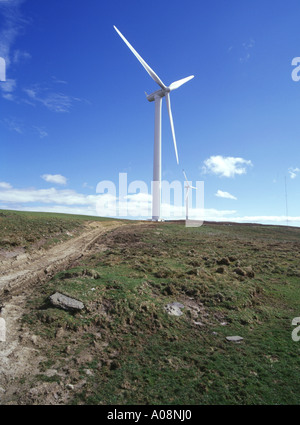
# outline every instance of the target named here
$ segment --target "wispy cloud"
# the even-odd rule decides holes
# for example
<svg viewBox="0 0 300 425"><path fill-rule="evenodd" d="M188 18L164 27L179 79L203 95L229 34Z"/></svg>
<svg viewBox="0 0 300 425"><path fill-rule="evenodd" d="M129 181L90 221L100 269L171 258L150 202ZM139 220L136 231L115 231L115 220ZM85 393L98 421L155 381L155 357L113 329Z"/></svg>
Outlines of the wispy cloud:
<svg viewBox="0 0 300 425"><path fill-rule="evenodd" d="M49 174L45 174L41 176L46 182L62 185L66 185L67 181L66 177L63 176L59 174L53 175Z"/></svg>
<svg viewBox="0 0 300 425"><path fill-rule="evenodd" d="M74 103L81 100L81 99L70 96L63 93L59 93L55 92L48 88L42 88L36 84L33 88L28 88L22 89L27 95L31 102L34 104L40 103L41 104L51 111L59 113L65 113L70 111Z"/></svg>
<svg viewBox="0 0 300 425"><path fill-rule="evenodd" d="M246 160L242 158L236 157L224 157L220 155L212 156L204 161L204 165L201 170L205 173L210 173L215 174L222 177L234 177L235 175L239 175L246 174L247 170L247 166L252 166L252 162L250 160Z"/></svg>
<svg viewBox="0 0 300 425"><path fill-rule="evenodd" d="M11 62L12 58L11 50L17 36L24 26L26 22L22 16L20 10L20 5L26 0L0 0L0 12L3 17L3 23L2 28L0 32L0 56L4 58L6 62L7 66L9 66Z"/></svg>
<svg viewBox="0 0 300 425"><path fill-rule="evenodd" d="M241 63L249 62L247 61L249 60L251 56L250 52L252 48L253 49L255 45L255 40L251 38L251 39L246 42L245 42L242 44L243 52L239 60L240 60Z"/></svg>
<svg viewBox="0 0 300 425"><path fill-rule="evenodd" d="M290 167L288 171L290 175L291 180L292 179L294 179L298 176L297 175L300 171L300 169L298 168L296 168Z"/></svg>
<svg viewBox="0 0 300 425"><path fill-rule="evenodd" d="M43 128L35 126L33 126L33 128L37 134L38 134L41 139L46 138L44 137L48 137L48 135L47 131Z"/></svg>
<svg viewBox="0 0 300 425"><path fill-rule="evenodd" d="M13 61L15 64L19 64L20 63L25 62L31 59L31 54L25 51L19 50L15 50L13 54Z"/></svg>
<svg viewBox="0 0 300 425"><path fill-rule="evenodd" d="M4 118L2 121L2 122L9 130L14 131L22 135L24 130L22 125L19 121L14 118Z"/></svg>
<svg viewBox="0 0 300 425"><path fill-rule="evenodd" d="M237 198L228 192L223 191L219 190L218 190L216 194L215 195L215 196L228 199L237 200Z"/></svg>

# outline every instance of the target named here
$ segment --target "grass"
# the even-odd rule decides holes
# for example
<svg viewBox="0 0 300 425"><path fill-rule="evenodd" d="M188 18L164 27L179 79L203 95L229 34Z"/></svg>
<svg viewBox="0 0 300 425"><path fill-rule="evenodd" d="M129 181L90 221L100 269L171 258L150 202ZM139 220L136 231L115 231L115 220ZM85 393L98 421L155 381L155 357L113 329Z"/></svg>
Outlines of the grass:
<svg viewBox="0 0 300 425"><path fill-rule="evenodd" d="M68 239L73 236L79 234L84 228L86 221L98 221L109 220L105 218L53 213L28 212L18 211L0 210L0 249L7 251L23 248L23 250L29 250L31 247L36 248L42 246L47 249L53 245Z"/></svg>
<svg viewBox="0 0 300 425"><path fill-rule="evenodd" d="M65 382L74 385L74 391L69 394L66 402L73 404L299 404L300 400L300 344L292 341L291 319L300 315L300 268L300 229L269 226L225 226L209 224L192 230L171 222L154 225L126 226L107 234L103 241L108 249L93 254L72 269L58 274L46 285L38 289L28 303L28 313L23 319L24 327L28 326L48 347L42 351L52 369L65 376ZM49 306L48 297L56 290L82 301L86 307L84 312L73 314ZM179 317L168 315L164 308L169 303L176 301L184 304L183 315ZM24 386L34 386L37 378L47 381L43 362L39 376L28 378ZM245 339L239 344L228 342L226 336L239 335ZM25 392L20 385L20 393ZM243 274L236 273L238 268Z"/></svg>

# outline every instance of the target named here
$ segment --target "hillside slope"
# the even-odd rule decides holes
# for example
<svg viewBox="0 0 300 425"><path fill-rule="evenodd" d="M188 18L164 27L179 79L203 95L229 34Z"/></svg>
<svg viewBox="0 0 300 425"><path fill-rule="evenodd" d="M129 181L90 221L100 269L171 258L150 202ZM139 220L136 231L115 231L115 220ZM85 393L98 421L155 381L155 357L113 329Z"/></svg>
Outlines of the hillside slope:
<svg viewBox="0 0 300 425"><path fill-rule="evenodd" d="M209 224L190 230L179 223L146 223L137 225L129 224L104 233L86 256L75 261L72 267L54 275L49 281L40 284L22 296L19 322L23 351L32 350L27 370L12 377L6 376L0 384L3 389L2 404L224 404L300 404L300 385L298 377L300 371L299 344L291 339L292 319L300 315L300 229L270 226L232 226ZM83 302L86 309L76 314L56 308L48 301L53 292L60 292ZM227 341L226 336L238 336L244 339L239 343Z"/></svg>

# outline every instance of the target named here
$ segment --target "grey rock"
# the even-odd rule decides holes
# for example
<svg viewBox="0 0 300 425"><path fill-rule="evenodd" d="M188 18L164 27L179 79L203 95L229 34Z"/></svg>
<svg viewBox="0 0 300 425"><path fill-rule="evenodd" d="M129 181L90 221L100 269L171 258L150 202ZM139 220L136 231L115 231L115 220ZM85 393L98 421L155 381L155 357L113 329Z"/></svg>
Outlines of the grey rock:
<svg viewBox="0 0 300 425"><path fill-rule="evenodd" d="M50 297L50 302L51 302L53 306L69 311L79 311L84 309L85 307L83 303L77 300L57 292Z"/></svg>
<svg viewBox="0 0 300 425"><path fill-rule="evenodd" d="M182 309L184 308L184 305L180 303L176 302L168 304L164 307L168 314L175 316L180 316L183 314L181 310Z"/></svg>
<svg viewBox="0 0 300 425"><path fill-rule="evenodd" d="M74 385L70 384L68 384L67 383L66 388L70 390L74 390L75 386L74 388Z"/></svg>
<svg viewBox="0 0 300 425"><path fill-rule="evenodd" d="M226 337L227 340L233 342L239 342L243 340L243 337L237 336L230 336Z"/></svg>
<svg viewBox="0 0 300 425"><path fill-rule="evenodd" d="M6 324L5 320L6 319L0 318L0 342L5 342L6 340Z"/></svg>

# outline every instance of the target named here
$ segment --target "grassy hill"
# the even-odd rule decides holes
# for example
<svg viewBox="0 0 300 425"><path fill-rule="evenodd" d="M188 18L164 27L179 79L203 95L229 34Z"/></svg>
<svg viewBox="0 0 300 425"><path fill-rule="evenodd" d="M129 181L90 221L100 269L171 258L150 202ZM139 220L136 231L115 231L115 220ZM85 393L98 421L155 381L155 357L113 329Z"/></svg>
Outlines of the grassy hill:
<svg viewBox="0 0 300 425"><path fill-rule="evenodd" d="M292 318L300 316L300 229L286 227L207 224L199 228L185 228L181 223L145 223L137 225L128 224L104 235L100 250L96 249L87 257L77 262L72 269L58 273L46 284L38 286L28 297L26 311L22 321L22 328L35 336L34 345L42 357L35 373L23 377L18 384L18 391L12 398L12 402L27 403L97 404L300 404L300 344L291 340ZM57 291L75 298L85 303L85 311L74 314L50 306L49 296ZM164 307L173 302L182 303L181 316L170 315ZM244 337L240 343L230 342L225 337L236 335Z"/></svg>

